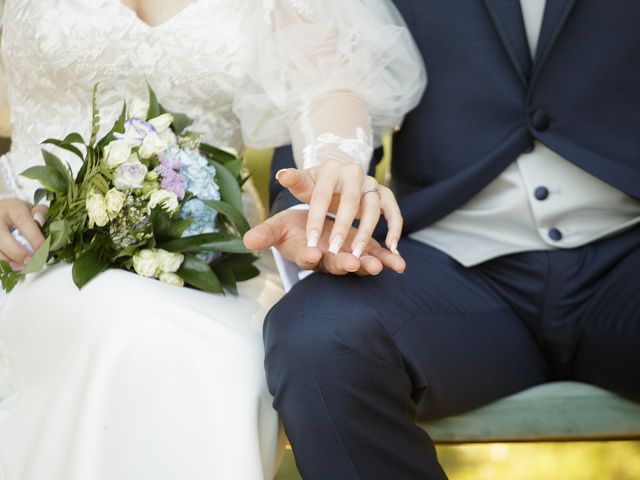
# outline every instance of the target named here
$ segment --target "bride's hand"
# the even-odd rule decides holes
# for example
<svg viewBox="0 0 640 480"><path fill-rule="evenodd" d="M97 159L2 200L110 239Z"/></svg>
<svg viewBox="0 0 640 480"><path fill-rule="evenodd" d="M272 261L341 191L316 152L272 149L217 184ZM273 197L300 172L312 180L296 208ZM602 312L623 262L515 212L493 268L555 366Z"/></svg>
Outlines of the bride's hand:
<svg viewBox="0 0 640 480"><path fill-rule="evenodd" d="M360 220L358 230L350 245L344 247L360 258L370 241L374 230L379 221L382 212L388 222L388 232L385 243L388 249L396 253L404 222L394 194L386 187L378 184L374 177L367 176L359 164L346 164L333 160L329 160L316 167L301 170L295 169L286 169L279 171L276 177L280 184L289 190L299 200L310 205L306 230L309 247L316 247L322 235L327 213L336 213L335 223L330 234L330 252L334 254L340 252L356 218Z"/></svg>
<svg viewBox="0 0 640 480"><path fill-rule="evenodd" d="M20 268L29 262L33 253L21 245L11 233L12 228L18 229L35 251L44 243L45 239L42 233L41 228L46 218L47 208L43 206L33 206L18 199L2 199L0 203L0 260L9 261L13 269Z"/></svg>

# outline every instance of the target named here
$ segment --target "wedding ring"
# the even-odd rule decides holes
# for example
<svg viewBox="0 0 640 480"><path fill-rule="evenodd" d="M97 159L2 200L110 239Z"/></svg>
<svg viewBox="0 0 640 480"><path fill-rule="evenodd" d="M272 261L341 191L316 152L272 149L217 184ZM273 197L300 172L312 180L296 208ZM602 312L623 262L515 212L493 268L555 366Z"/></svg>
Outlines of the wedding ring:
<svg viewBox="0 0 640 480"><path fill-rule="evenodd" d="M381 201L382 197L382 196L379 188L375 187L367 190L362 194L363 197L370 193L376 193Z"/></svg>

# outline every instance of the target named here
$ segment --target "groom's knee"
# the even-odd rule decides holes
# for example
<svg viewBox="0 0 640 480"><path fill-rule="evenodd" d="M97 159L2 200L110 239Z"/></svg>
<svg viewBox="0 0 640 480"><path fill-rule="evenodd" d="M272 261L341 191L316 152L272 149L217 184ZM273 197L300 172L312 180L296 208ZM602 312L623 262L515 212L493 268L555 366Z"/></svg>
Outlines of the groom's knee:
<svg viewBox="0 0 640 480"><path fill-rule="evenodd" d="M307 381L315 375L325 377L324 373L354 365L354 357L384 356L386 348L384 344L388 337L382 324L379 312L351 289L350 280L322 275L315 275L297 286L270 311L266 318L264 332L266 358L265 362L270 389L276 397L281 385Z"/></svg>

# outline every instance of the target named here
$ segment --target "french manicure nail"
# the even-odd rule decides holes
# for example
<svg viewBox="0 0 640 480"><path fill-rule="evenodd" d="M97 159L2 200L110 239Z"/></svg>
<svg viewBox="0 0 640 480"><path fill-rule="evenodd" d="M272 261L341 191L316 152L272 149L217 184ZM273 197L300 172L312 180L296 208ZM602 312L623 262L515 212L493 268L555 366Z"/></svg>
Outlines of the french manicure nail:
<svg viewBox="0 0 640 480"><path fill-rule="evenodd" d="M360 258L362 255L366 246L366 242L359 242L353 250L352 253L356 258Z"/></svg>
<svg viewBox="0 0 640 480"><path fill-rule="evenodd" d="M393 240L391 244L391 248L390 249L392 253L396 255L400 255L400 253L398 250L398 242L397 240Z"/></svg>
<svg viewBox="0 0 640 480"><path fill-rule="evenodd" d="M344 242L344 241L341 235L335 235L332 239L330 245L329 252L333 254L338 254Z"/></svg>
<svg viewBox="0 0 640 480"><path fill-rule="evenodd" d="M41 226L39 227L43 227L45 223L45 218L43 214L39 212L34 212L33 215L34 220Z"/></svg>
<svg viewBox="0 0 640 480"><path fill-rule="evenodd" d="M317 248L319 241L320 236L320 232L314 230L309 233L307 241L307 247L310 248Z"/></svg>

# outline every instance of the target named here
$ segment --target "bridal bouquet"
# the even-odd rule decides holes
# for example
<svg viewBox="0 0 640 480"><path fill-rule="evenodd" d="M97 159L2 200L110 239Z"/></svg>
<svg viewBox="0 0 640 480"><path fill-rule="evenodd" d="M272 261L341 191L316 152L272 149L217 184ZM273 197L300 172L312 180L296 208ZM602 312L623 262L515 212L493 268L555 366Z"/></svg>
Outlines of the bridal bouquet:
<svg viewBox="0 0 640 480"><path fill-rule="evenodd" d="M259 273L253 264L256 258L243 247L242 236L250 227L242 212L242 159L222 150L200 142L199 135L189 130L192 122L183 114L170 114L159 104L155 94L150 90L150 103L146 118L128 116L126 104L121 115L109 133L99 141L100 116L96 104L96 88L93 95L93 121L91 138L88 143L76 132L61 140L50 139L43 142L73 153L84 161L77 175L54 154L43 149L44 165L30 168L22 174L39 182L44 187L36 191L34 205L45 199L50 202L48 221L42 229L47 240L21 272L12 271L7 262L0 262L0 276L4 290L9 291L28 274L40 272L46 264L72 263L73 280L80 289L108 267L124 269L174 285L186 285L212 293L236 292L236 282L251 279Z"/></svg>

